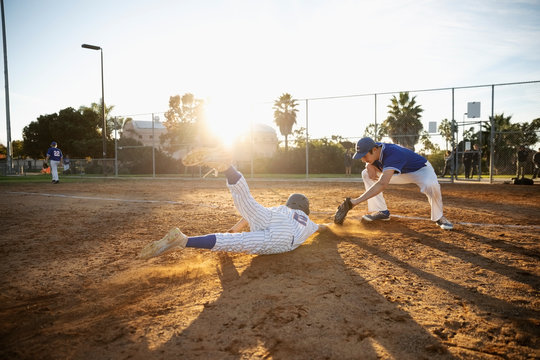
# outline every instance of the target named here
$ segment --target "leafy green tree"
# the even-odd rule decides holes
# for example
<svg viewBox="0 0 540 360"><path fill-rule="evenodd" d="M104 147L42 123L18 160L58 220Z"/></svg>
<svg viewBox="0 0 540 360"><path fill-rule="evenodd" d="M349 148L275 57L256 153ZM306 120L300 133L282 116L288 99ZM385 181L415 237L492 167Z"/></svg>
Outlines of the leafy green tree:
<svg viewBox="0 0 540 360"><path fill-rule="evenodd" d="M513 172L513 158L517 149L520 145L533 146L538 142L538 136L537 134L540 130L540 118L535 119L530 123L511 123L512 116L505 116L504 113L496 114L493 118L493 123L495 127L493 144L494 150L494 166L495 170L501 173ZM492 124L490 116L490 122L483 124L482 139L490 139ZM483 145L482 151L489 159L490 155L490 145L487 140Z"/></svg>
<svg viewBox="0 0 540 360"><path fill-rule="evenodd" d="M24 153L23 146L23 141L19 140L13 140L12 143L13 155L12 153L13 158L22 158L26 157L26 154Z"/></svg>
<svg viewBox="0 0 540 360"><path fill-rule="evenodd" d="M120 138L120 134L124 131L124 126L129 122L134 120L130 117L125 118L123 117L116 117L112 119L112 131L116 130L118 134L117 133L117 138Z"/></svg>
<svg viewBox="0 0 540 360"><path fill-rule="evenodd" d="M423 125L420 120L423 110L420 105L416 105L416 96L410 97L408 92L401 92L398 99L395 95L391 100L391 104L387 106L389 109L387 119L381 124L386 134L391 138L394 143L401 145L410 149L414 149L414 145L418 142Z"/></svg>
<svg viewBox="0 0 540 360"><path fill-rule="evenodd" d="M520 139L521 143L526 146L531 147L535 146L539 139L538 134L540 131L540 117L531 121L531 123L521 123L517 124L522 135Z"/></svg>
<svg viewBox="0 0 540 360"><path fill-rule="evenodd" d="M287 93L283 93L276 102L275 100L273 107L274 111L274 121L279 128L281 133L285 138L285 151L289 150L288 149L288 137L292 132L292 128L296 122L296 118L298 110L296 108L297 104L295 99L293 99L291 95Z"/></svg>
<svg viewBox="0 0 540 360"><path fill-rule="evenodd" d="M72 158L89 156L94 157L101 157L102 153L102 140L100 126L101 118L98 114L89 108L85 108L77 110L70 107L53 114L46 115L42 115L28 125L23 130L23 151L25 155L35 158L44 158L52 140L58 142L59 146L65 154L69 154Z"/></svg>
<svg viewBox="0 0 540 360"><path fill-rule="evenodd" d="M469 129L464 131L463 134L463 141L467 141L473 143L477 143L478 141L478 132L474 130L476 129L474 127L470 127Z"/></svg>
<svg viewBox="0 0 540 360"><path fill-rule="evenodd" d="M434 144L431 140L430 134L426 131L425 130L421 132L419 141L422 145L422 147L420 150L421 153L433 153L440 150L438 145Z"/></svg>
<svg viewBox="0 0 540 360"><path fill-rule="evenodd" d="M110 114L114 108L114 105L104 107L105 108L106 130L106 139L110 139L112 132L114 129L114 119L110 119ZM98 103L91 103L90 107L84 106L80 106L79 111L91 110L96 113L101 121L99 127L101 132L103 127L102 122L102 102Z"/></svg>
<svg viewBox="0 0 540 360"><path fill-rule="evenodd" d="M0 143L0 155L6 155L7 157L7 147L4 145Z"/></svg>
<svg viewBox="0 0 540 360"><path fill-rule="evenodd" d="M451 121L445 118L441 122L438 128L439 134L444 138L445 142L445 150L448 150L450 148L449 145L452 142L453 136L457 130L457 123L455 120Z"/></svg>
<svg viewBox="0 0 540 360"><path fill-rule="evenodd" d="M331 135L331 138L332 142L341 144L344 150L344 152L348 149L352 149L354 150L356 146L356 143L354 143L348 140L340 135Z"/></svg>
<svg viewBox="0 0 540 360"><path fill-rule="evenodd" d="M379 124L377 127L376 134L375 131L375 123L371 123L365 128L363 136L366 137L370 137L374 140L378 142L385 136L385 128Z"/></svg>
<svg viewBox="0 0 540 360"><path fill-rule="evenodd" d="M192 93L187 93L182 96L178 95L169 97L169 109L164 115L166 120L163 124L167 129L166 133L160 136L160 140L164 143L163 147L171 154L184 147L188 147L195 143L202 143L205 132L203 129L205 127L204 110L204 100L196 99Z"/></svg>

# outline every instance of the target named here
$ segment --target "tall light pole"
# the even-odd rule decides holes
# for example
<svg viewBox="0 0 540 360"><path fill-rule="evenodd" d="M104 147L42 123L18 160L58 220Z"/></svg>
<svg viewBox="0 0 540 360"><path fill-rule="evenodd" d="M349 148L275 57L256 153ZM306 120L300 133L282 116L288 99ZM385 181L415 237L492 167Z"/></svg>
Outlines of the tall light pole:
<svg viewBox="0 0 540 360"><path fill-rule="evenodd" d="M94 50L100 50L101 54L101 72L102 94L102 114L103 126L102 130L103 150L103 157L105 160L106 156L106 125L105 110L104 91L104 87L103 64L103 50L101 47L93 45L85 44L81 44L82 48L84 48Z"/></svg>
<svg viewBox="0 0 540 360"><path fill-rule="evenodd" d="M6 110L6 122L7 144L6 142L7 156L6 158L7 162L7 166L6 173L11 175L12 167L12 151L11 136L10 113L9 88L8 73L7 48L6 31L5 25L4 2L5 1L1 0L1 6L2 28L3 43L4 65L5 92Z"/></svg>

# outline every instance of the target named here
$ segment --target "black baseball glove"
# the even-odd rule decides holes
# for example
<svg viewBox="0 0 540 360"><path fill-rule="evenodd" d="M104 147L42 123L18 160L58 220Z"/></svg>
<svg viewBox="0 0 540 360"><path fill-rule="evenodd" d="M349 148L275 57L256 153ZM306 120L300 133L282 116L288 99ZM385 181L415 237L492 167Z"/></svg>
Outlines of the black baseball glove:
<svg viewBox="0 0 540 360"><path fill-rule="evenodd" d="M339 206L334 216L334 223L340 225L342 225L345 218L346 218L347 214L354 206L351 201L351 197L347 197Z"/></svg>

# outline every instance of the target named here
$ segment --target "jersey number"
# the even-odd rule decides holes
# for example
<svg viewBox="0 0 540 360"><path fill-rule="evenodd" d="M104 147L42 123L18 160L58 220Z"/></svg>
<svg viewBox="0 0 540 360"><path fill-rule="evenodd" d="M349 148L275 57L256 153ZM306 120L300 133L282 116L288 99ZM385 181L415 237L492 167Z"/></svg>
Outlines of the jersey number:
<svg viewBox="0 0 540 360"><path fill-rule="evenodd" d="M295 212L293 217L296 221L306 227L308 218L304 216L297 213L296 214Z"/></svg>

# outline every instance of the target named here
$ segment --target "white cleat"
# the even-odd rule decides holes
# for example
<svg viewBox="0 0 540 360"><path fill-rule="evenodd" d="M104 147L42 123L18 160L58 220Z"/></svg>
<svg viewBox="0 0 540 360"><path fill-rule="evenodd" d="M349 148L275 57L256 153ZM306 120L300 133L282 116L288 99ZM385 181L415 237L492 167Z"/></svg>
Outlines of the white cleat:
<svg viewBox="0 0 540 360"><path fill-rule="evenodd" d="M448 230L452 230L454 225L443 216L438 221L437 219L436 223L441 229Z"/></svg>
<svg viewBox="0 0 540 360"><path fill-rule="evenodd" d="M158 256L177 249L184 249L187 243L188 237L181 232L178 228L173 228L161 240L153 242L144 247L138 257L145 260L154 257Z"/></svg>

